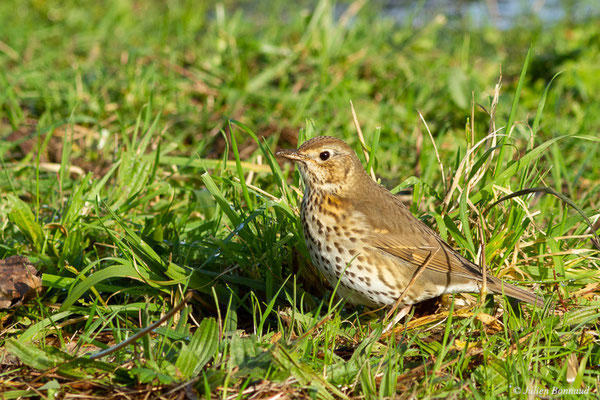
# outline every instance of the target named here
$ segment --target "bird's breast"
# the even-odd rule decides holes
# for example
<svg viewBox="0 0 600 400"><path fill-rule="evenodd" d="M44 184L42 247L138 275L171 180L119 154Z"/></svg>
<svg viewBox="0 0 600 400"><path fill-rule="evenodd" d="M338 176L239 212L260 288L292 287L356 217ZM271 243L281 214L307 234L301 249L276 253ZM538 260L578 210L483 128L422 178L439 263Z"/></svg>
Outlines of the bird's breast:
<svg viewBox="0 0 600 400"><path fill-rule="evenodd" d="M377 259L372 257L364 241L369 232L364 225L365 219L342 198L318 193L306 193L301 209L302 223L307 247L313 263L325 276L333 287L338 287L338 293L354 304L377 305L387 304L390 289L379 283L376 268L378 264Z"/></svg>
<svg viewBox="0 0 600 400"><path fill-rule="evenodd" d="M301 215L306 224L317 229L317 234L322 235L332 232L335 228L340 226L346 221L349 211L344 201L340 198L330 194L326 194L316 191L310 191L304 197L301 206Z"/></svg>

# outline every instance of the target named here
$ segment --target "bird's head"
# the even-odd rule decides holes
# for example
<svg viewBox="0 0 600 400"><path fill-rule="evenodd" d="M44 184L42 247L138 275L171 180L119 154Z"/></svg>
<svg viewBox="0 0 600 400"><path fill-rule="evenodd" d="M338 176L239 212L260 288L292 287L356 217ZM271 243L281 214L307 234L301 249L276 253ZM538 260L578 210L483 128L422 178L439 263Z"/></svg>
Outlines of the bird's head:
<svg viewBox="0 0 600 400"><path fill-rule="evenodd" d="M298 166L307 190L319 190L329 194L343 195L352 191L358 180L369 179L364 170L361 163L356 154L344 141L333 137L325 136L319 136L305 142L296 150L286 149L276 152L278 156L284 157L295 162Z"/></svg>

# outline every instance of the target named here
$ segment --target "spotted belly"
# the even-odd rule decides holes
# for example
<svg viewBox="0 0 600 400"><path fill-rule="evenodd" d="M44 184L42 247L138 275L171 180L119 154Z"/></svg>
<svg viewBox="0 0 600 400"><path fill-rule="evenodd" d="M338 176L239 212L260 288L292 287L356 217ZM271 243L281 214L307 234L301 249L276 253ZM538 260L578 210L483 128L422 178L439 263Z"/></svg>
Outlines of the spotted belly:
<svg viewBox="0 0 600 400"><path fill-rule="evenodd" d="M363 243L365 233L358 229L353 229L348 226L347 220L353 220L349 216L318 213L303 206L302 223L305 240L312 262L325 277L338 294L353 304L359 304L371 307L380 307L394 304L401 293L391 277L388 281L381 279L381 263Z"/></svg>

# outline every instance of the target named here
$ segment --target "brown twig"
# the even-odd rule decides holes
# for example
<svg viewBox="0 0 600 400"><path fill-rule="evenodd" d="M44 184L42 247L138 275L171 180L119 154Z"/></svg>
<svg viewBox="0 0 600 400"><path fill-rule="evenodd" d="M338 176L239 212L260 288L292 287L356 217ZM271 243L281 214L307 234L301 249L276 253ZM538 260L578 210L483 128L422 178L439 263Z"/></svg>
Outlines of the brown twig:
<svg viewBox="0 0 600 400"><path fill-rule="evenodd" d="M352 101L350 101L351 109L354 123L357 130L358 135L361 145L367 164L368 164L370 159L369 154L367 150L368 146L367 146L363 135L362 130L358 121L357 115L354 108ZM372 179L376 182L376 177L372 166L369 172Z"/></svg>
<svg viewBox="0 0 600 400"><path fill-rule="evenodd" d="M424 264L420 265L409 282L396 301L384 319L384 322L387 322L389 319L397 309L408 291L425 269L439 250L439 248L437 248L434 253L430 253L423 263Z"/></svg>
<svg viewBox="0 0 600 400"><path fill-rule="evenodd" d="M445 190L448 190L444 168L443 164L440 157L437 147L432 134L429 128L427 123L424 118L420 110L417 110L418 114L426 129L428 133L434 149L439 166L440 166L442 182Z"/></svg>
<svg viewBox="0 0 600 400"><path fill-rule="evenodd" d="M166 321L172 317L184 307L192 298L193 292L188 292L182 301L160 319L152 324L141 330L126 340L115 345L109 348L96 353L89 356L89 359L97 359L113 353L130 344L155 329Z"/></svg>

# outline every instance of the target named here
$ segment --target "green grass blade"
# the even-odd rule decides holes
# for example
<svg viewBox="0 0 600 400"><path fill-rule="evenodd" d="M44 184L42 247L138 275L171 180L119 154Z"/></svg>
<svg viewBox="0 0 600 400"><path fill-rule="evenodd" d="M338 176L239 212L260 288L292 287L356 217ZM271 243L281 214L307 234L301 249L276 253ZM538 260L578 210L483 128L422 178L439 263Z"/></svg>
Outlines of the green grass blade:
<svg viewBox="0 0 600 400"><path fill-rule="evenodd" d="M495 175L501 172L504 161L504 154L506 147L507 141L510 137L512 133L512 128L515 120L522 88L526 79L526 75L530 60L533 47L530 47L525 58L517 86L514 95L508 120L505 128L507 136L503 137L500 141L500 150L496 164Z"/></svg>
<svg viewBox="0 0 600 400"><path fill-rule="evenodd" d="M194 333L189 344L182 347L177 358L175 365L185 378L190 378L199 374L201 370L214 356L218 346L219 338L219 332L217 322L212 318L204 318L198 328Z"/></svg>
<svg viewBox="0 0 600 400"><path fill-rule="evenodd" d="M15 224L18 228L29 240L36 251L40 253L44 240L44 235L41 227L36 220L34 215L29 206L17 197L11 194L6 195L7 200L7 204L9 208L8 213L8 217L11 223Z"/></svg>

